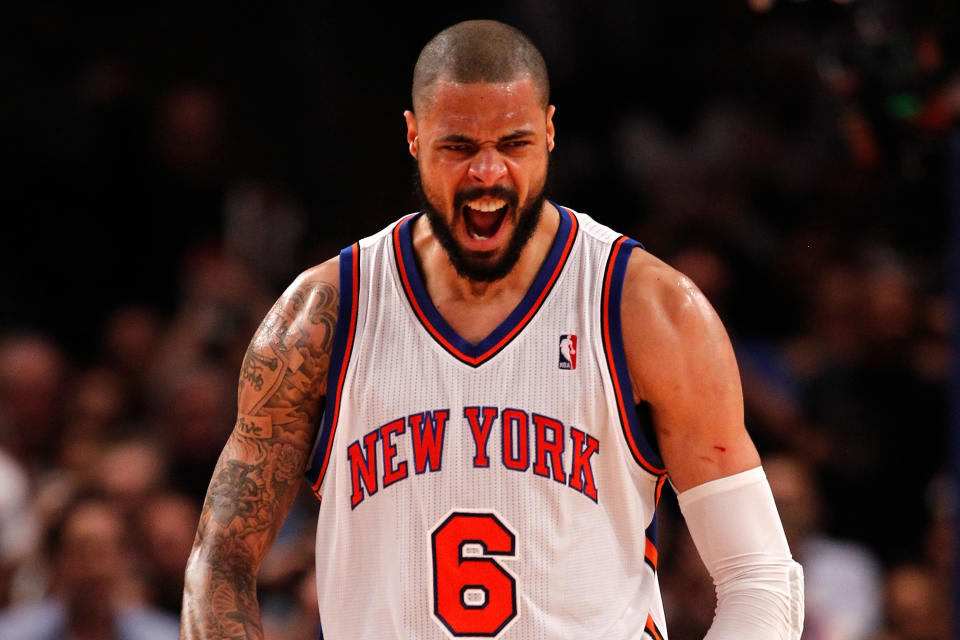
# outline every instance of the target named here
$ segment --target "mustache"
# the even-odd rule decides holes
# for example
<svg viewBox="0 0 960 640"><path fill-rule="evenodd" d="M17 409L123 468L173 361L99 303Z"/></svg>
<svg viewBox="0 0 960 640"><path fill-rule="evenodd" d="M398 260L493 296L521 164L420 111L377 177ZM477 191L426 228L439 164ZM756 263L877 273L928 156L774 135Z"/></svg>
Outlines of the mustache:
<svg viewBox="0 0 960 640"><path fill-rule="evenodd" d="M457 212L461 211L464 204L468 201L477 199L485 196L495 198L499 198L504 200L515 209L519 201L517 191L504 186L494 186L492 187L475 187L463 190L456 193L454 199L454 210Z"/></svg>

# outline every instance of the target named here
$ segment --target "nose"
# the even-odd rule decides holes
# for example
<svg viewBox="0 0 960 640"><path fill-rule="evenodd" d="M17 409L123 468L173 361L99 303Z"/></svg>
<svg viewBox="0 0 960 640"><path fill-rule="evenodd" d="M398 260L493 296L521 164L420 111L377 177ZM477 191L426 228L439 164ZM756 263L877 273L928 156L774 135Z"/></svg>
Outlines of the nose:
<svg viewBox="0 0 960 640"><path fill-rule="evenodd" d="M507 168L501 155L497 149L492 147L482 147L471 160L469 171L470 178L479 184L487 186L493 186L502 179L507 173Z"/></svg>

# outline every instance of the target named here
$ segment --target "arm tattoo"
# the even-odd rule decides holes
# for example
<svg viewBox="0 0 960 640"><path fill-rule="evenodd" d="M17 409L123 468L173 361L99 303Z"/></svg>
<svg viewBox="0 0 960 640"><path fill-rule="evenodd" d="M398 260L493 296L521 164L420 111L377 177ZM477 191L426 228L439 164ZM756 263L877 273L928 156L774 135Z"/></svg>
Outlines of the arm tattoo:
<svg viewBox="0 0 960 640"><path fill-rule="evenodd" d="M262 638L255 580L258 567L277 534L292 503L315 438L326 381L339 300L337 289L324 281L305 281L279 300L269 312L251 342L242 365L238 385L238 416L236 425L220 457L209 486L188 568L183 609L181 638Z"/></svg>

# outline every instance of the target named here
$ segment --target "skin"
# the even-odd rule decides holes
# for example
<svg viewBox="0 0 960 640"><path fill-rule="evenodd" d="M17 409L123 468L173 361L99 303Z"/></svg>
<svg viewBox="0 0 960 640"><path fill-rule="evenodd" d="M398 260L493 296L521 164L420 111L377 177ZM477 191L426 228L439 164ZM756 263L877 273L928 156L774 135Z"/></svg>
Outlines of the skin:
<svg viewBox="0 0 960 640"><path fill-rule="evenodd" d="M114 637L115 613L121 603L121 592L117 590L123 583L125 573L123 540L125 533L123 522L117 510L108 504L93 501L77 507L64 526L63 537L57 556L57 586L67 605L69 637L77 639Z"/></svg>
<svg viewBox="0 0 960 640"><path fill-rule="evenodd" d="M681 492L700 484L760 466L760 458L744 426L743 398L738 369L730 341L717 314L705 297L687 277L646 252L633 251L627 267L622 302L621 315L627 361L635 402L649 401L658 446L672 483Z"/></svg>
<svg viewBox="0 0 960 640"><path fill-rule="evenodd" d="M240 374L237 422L214 471L187 569L181 638L263 638L254 578L293 501L317 432L338 305L338 266L336 258L303 273L273 307L252 340ZM730 342L717 315L702 294L687 278L644 251L634 251L628 264L621 311L628 364L635 399L651 403L656 436L673 483L680 490L760 465L759 457L743 426L743 401L737 367ZM508 210L500 231L486 241L470 237L453 203L457 192L474 187L504 186L516 191L520 206L533 200L545 181L549 154L555 146L554 106L544 107L530 78L522 77L507 83L460 83L438 79L419 113L405 112L409 150L418 163L425 195L452 228L457 242L476 260L495 260L502 255L516 226L516 209ZM545 202L536 230L509 275L495 282L476 282L458 276L424 216L417 220L413 235L414 250L430 297L446 321L465 339L478 343L505 319L530 287L549 250L559 224L559 211Z"/></svg>
<svg viewBox="0 0 960 640"><path fill-rule="evenodd" d="M338 260L332 260L306 271L292 284L267 315L250 344L242 366L238 388L238 414L236 423L216 466L203 507L194 545L187 565L180 638L263 638L256 592L255 577L296 496L317 433L338 306Z"/></svg>

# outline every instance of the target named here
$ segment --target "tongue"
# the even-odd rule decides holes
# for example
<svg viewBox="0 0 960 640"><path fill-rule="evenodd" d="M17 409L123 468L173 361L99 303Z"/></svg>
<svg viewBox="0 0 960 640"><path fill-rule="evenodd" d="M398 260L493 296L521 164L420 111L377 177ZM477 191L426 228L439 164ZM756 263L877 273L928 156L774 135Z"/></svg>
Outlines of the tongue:
<svg viewBox="0 0 960 640"><path fill-rule="evenodd" d="M483 212L467 207L467 220L470 230L477 235L483 237L491 237L495 233L499 226L501 219L501 210L490 212Z"/></svg>

